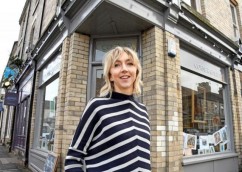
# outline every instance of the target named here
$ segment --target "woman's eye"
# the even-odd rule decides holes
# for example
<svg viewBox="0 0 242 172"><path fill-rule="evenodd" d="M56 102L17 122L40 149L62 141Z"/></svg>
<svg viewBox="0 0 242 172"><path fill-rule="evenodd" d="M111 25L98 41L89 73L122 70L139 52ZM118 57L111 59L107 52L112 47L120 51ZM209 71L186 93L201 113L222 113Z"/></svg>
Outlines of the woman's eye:
<svg viewBox="0 0 242 172"><path fill-rule="evenodd" d="M114 64L114 67L119 67L121 65L117 63L118 64Z"/></svg>
<svg viewBox="0 0 242 172"><path fill-rule="evenodd" d="M128 63L129 66L133 66L134 64L131 62Z"/></svg>

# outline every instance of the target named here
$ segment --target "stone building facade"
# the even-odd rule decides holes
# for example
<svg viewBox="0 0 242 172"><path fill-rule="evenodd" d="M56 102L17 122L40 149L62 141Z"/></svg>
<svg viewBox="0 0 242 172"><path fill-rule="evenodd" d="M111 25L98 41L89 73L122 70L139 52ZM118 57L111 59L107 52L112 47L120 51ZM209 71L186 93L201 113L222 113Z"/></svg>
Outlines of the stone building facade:
<svg viewBox="0 0 242 172"><path fill-rule="evenodd" d="M46 1L27 1L21 19L21 27L25 29L24 36L19 38L19 49L26 49L26 44L34 46L29 51L22 54L23 59L27 59L23 71L16 80L16 88L21 92L28 91L27 95L23 94L19 101L12 150L19 155L32 171L42 171L49 152L55 153L58 157L58 171L63 171L64 160L66 153L87 101L92 97L96 96L102 81L102 65L101 61L104 53L112 47L116 45L128 46L134 49L139 55L143 71L142 75L144 84L140 101L146 105L150 117L151 135L151 154L152 172L179 172L202 171L217 172L238 171L242 169L241 146L241 96L242 64L239 40L241 34L241 3L235 0L215 1L204 0L188 1L168 1L144 0L136 1L132 0L122 1L107 0L59 1L54 0ZM20 136L18 132L20 127L24 127L26 137L24 142L19 142ZM20 44L23 37L25 44ZM17 121L26 121L21 123Z"/></svg>

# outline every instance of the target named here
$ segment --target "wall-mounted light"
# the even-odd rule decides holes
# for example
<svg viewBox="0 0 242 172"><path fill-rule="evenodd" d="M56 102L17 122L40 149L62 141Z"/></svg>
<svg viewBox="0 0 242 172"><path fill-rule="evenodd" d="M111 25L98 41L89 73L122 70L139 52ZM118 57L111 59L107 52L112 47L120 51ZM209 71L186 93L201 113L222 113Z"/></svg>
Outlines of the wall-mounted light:
<svg viewBox="0 0 242 172"><path fill-rule="evenodd" d="M3 83L3 87L5 87L5 88L9 87L11 83L9 82L11 81L6 81Z"/></svg>

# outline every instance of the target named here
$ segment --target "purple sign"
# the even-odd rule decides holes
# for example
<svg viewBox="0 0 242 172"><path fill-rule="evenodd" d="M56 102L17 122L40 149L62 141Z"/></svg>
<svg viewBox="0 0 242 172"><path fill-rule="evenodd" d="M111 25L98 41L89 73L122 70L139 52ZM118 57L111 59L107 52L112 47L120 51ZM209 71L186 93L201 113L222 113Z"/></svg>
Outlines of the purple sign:
<svg viewBox="0 0 242 172"><path fill-rule="evenodd" d="M7 92L7 93L5 94L4 105L17 106L18 104L18 95L20 94L16 93Z"/></svg>

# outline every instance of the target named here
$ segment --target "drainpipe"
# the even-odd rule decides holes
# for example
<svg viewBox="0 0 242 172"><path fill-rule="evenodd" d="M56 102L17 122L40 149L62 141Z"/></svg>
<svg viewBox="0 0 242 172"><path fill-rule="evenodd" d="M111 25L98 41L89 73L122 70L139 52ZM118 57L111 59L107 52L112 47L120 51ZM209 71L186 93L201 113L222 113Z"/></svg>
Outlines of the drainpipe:
<svg viewBox="0 0 242 172"><path fill-rule="evenodd" d="M15 119L16 107L14 107L14 110L12 118L11 128L10 132L11 131L10 141L9 152L11 152L13 145L13 141L14 127Z"/></svg>
<svg viewBox="0 0 242 172"><path fill-rule="evenodd" d="M5 146L6 145L5 142L6 137L7 133L8 123L9 115L9 111L10 109L8 104L7 110L7 114L5 126L4 136L3 141L3 145Z"/></svg>
<svg viewBox="0 0 242 172"><path fill-rule="evenodd" d="M33 110L32 110L34 99L35 84L36 80L37 61L36 60L32 60L34 68L33 81L30 99L29 110L28 114L29 114L28 120L27 133L26 139L25 156L25 163L24 161L25 166L27 166L29 161L29 155L30 141L31 125L32 118L32 114Z"/></svg>
<svg viewBox="0 0 242 172"><path fill-rule="evenodd" d="M3 122L3 117L4 109L1 113L1 117L0 115L1 119L0 117L1 121L0 132L0 139L1 139L2 128ZM0 140L0 142L1 144L2 140Z"/></svg>
<svg viewBox="0 0 242 172"><path fill-rule="evenodd" d="M9 148L9 152L11 152L11 149L12 151L14 144L13 146L13 141L14 129L15 129L14 125L16 122L16 118L15 120L16 113L18 113L17 109L18 110L18 108L16 108L16 107L15 105L12 119L11 130L11 135L10 142L11 144ZM17 91L19 89L17 84Z"/></svg>

